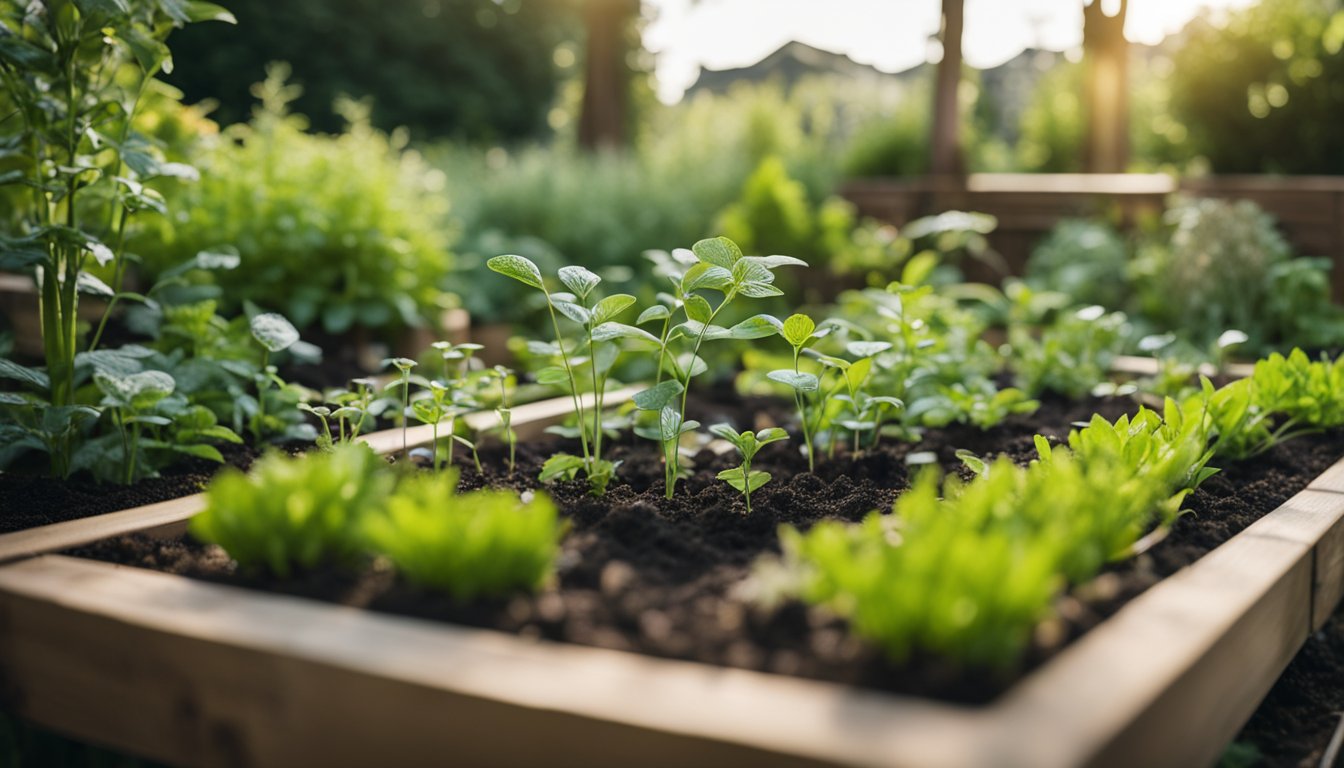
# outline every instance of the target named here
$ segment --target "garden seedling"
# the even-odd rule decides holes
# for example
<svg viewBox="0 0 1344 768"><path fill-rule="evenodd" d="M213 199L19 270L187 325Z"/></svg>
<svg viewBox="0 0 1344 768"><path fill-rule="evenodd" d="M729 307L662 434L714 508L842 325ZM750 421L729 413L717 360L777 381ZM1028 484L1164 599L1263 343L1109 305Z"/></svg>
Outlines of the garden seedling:
<svg viewBox="0 0 1344 768"><path fill-rule="evenodd" d="M671 281L674 293L665 295L663 303L642 312L637 323L663 321L663 334L660 338L631 327L629 335L647 336L655 341L658 358L659 377L654 386L636 396L636 405L642 410L659 412L670 403L677 402L678 424L685 424L686 403L691 379L708 370L708 364L698 355L705 341L729 338L743 340L764 338L779 333L783 324L774 317L762 314L751 317L729 328L714 325L714 321L737 297L762 298L783 295L774 284L774 269L783 266L807 266L805 261L786 256L744 256L734 241L719 237L697 241L689 252L680 250L658 266L658 273ZM667 474L666 494L670 499L680 472L680 453L666 444L669 432L661 427L664 422L660 417L659 439L664 442L664 455L673 463ZM672 355L671 344L684 339L686 349L681 355ZM702 295L702 290L720 294L717 307ZM672 322L676 311L684 313L685 320L674 326ZM672 377L665 381L660 377L665 366Z"/></svg>
<svg viewBox="0 0 1344 768"><path fill-rule="evenodd" d="M786 431L777 427L763 429L754 433L750 430L738 432L726 424L717 424L709 427L709 431L733 444L737 449L742 460L739 467L722 471L716 476L743 494L747 513L751 514L750 493L766 484L771 478L770 473L751 469L751 464L760 448L768 444L787 439Z"/></svg>
<svg viewBox="0 0 1344 768"><path fill-rule="evenodd" d="M279 377L276 368L269 363L270 355L287 349L299 341L299 333L289 321L281 315L274 313L264 313L253 316L250 321L250 329L253 337L262 347L260 367L256 375L257 397L257 411L253 419L252 428L253 437L256 442L261 441L265 416L265 393L273 385L283 388L285 384Z"/></svg>
<svg viewBox="0 0 1344 768"><path fill-rule="evenodd" d="M818 329L814 321L805 314L793 314L784 321L780 335L790 344L793 354L793 368L770 371L767 375L770 379L788 386L793 390L795 403L798 409L810 471L815 471L814 448L808 422L807 397L819 390L820 382L817 376L800 370L800 358L803 351L829 333L829 328Z"/></svg>
<svg viewBox="0 0 1344 768"><path fill-rule="evenodd" d="M498 382L500 394L500 404L496 407L495 411L500 421L500 431L508 446L509 452L508 466L510 476L514 474L517 436L515 431L512 427L512 412L509 402L509 386L515 382L514 371L504 366L496 365L486 373L487 379Z"/></svg>
<svg viewBox="0 0 1344 768"><path fill-rule="evenodd" d="M383 368L394 367L401 374L396 381L391 382L385 387L385 391L398 387L401 391L401 410L403 445L403 458L409 458L409 451L407 437L407 419L410 414L410 396L411 370L418 364L413 359L397 357L383 360Z"/></svg>
<svg viewBox="0 0 1344 768"><path fill-rule="evenodd" d="M572 292L550 292L536 264L521 256L501 255L486 262L490 269L541 291L545 298L555 339L554 343L537 345L547 353L560 359L561 365L542 369L537 376L539 383L564 385L570 393L579 426L578 434L582 455L557 454L545 462L539 479L573 478L582 470L594 494L602 494L614 475L617 465L601 458L604 429L602 422L607 378L621 351L612 341L627 339L655 346L659 341L650 334L635 327L614 322L614 318L631 306L636 299L628 294L616 294L598 300L594 292L602 278L581 266L565 266L558 271L559 280ZM571 346L561 330L558 314L578 325L582 332ZM580 391L590 385L594 400L591 410L582 406ZM580 384L580 369L586 365L589 370L589 382Z"/></svg>

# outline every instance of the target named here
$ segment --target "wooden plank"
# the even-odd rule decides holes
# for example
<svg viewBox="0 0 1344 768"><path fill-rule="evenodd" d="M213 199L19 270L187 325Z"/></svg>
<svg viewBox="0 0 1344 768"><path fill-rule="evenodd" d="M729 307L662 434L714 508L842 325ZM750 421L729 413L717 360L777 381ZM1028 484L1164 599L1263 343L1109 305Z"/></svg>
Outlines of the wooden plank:
<svg viewBox="0 0 1344 768"><path fill-rule="evenodd" d="M643 764L947 766L982 764L991 757L977 737L984 712L896 698L810 681L535 641L229 588L141 570L45 555L0 569L0 675L10 711L83 739L182 765L333 766L439 764L447 754L463 765L532 765L551 761L604 767Z"/></svg>
<svg viewBox="0 0 1344 768"><path fill-rule="evenodd" d="M45 552L54 552L133 532L141 532L162 536L176 535L185 530L185 522L203 508L204 498L201 493L150 505L33 528L0 536L0 563ZM520 440L540 438L546 427L558 422L574 408L570 397L560 397L517 406L513 410L513 426ZM401 451L403 437L400 428L369 433L360 438L381 454L387 455ZM493 411L472 413L464 417L474 430L485 430L498 426L498 417ZM407 429L407 445L415 447L430 443L434 433L429 425ZM607 403L616 406L628 400L639 388L627 387L607 393ZM593 400L590 393L581 400L586 407Z"/></svg>
<svg viewBox="0 0 1344 768"><path fill-rule="evenodd" d="M1115 373L1136 376L1156 376L1160 369L1159 362L1156 358L1144 356L1118 355L1112 360L1111 371ZM1254 372L1254 364L1232 363L1227 365L1222 373L1235 378L1247 378ZM1220 375L1220 371L1214 366L1206 363L1199 366L1197 373L1201 375L1212 377Z"/></svg>
<svg viewBox="0 0 1344 768"><path fill-rule="evenodd" d="M1333 613L1344 593L1344 494L1311 490L1306 490L1293 497L1272 514L1262 518L1247 528L1247 534L1298 542L1314 548L1313 564L1312 631L1320 629Z"/></svg>
<svg viewBox="0 0 1344 768"><path fill-rule="evenodd" d="M1341 459L1307 485L1309 490L1344 493L1344 459Z"/></svg>
<svg viewBox="0 0 1344 768"><path fill-rule="evenodd" d="M204 498L201 493L140 507L37 527L0 536L0 563L44 552L56 551L151 528L173 525L189 518L204 507Z"/></svg>
<svg viewBox="0 0 1344 768"><path fill-rule="evenodd" d="M1241 535L1145 593L1006 695L996 737L1004 753L1020 755L999 765L1030 766L1179 766L1210 765L1247 718L1308 635L1311 582L1311 547L1301 543Z"/></svg>

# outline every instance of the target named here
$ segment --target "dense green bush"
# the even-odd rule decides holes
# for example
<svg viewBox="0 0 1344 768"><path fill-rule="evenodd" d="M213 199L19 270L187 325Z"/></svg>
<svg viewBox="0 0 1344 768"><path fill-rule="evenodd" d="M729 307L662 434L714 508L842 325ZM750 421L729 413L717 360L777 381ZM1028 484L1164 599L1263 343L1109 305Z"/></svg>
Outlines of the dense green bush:
<svg viewBox="0 0 1344 768"><path fill-rule="evenodd" d="M1062 220L1033 251L1026 266L1026 280L1034 289L1063 292L1080 304L1097 304L1113 309L1122 308L1128 296L1127 291L1130 250L1121 234L1105 222L1083 219Z"/></svg>
<svg viewBox="0 0 1344 768"><path fill-rule="evenodd" d="M198 159L203 179L194 183L179 183L164 191L176 216L154 220L140 230L132 244L150 274L157 274L189 254L223 245L235 245L242 257L240 268L218 275L227 311L248 300L283 312L302 328L318 322L329 332L342 332L354 326L376 328L415 323L435 310L448 265L445 180L442 172L428 167L417 153L407 150L404 133L384 134L370 127L366 108L347 100L339 105L349 121L347 132L333 136L305 133L305 119L287 111L299 88L284 83L288 69L276 65L256 92L262 102L250 123L232 126L204 142Z"/></svg>
<svg viewBox="0 0 1344 768"><path fill-rule="evenodd" d="M556 64L556 46L579 31L574 6L564 0L433 0L391 4L369 0L236 0L227 4L240 23L228 30L190 30L177 40L192 56L192 63L168 79L183 89L189 101L217 100L221 122L245 121L251 108L250 85L262 77L265 62L285 59L294 63L296 80L305 88L295 107L312 118L317 130L336 132L344 126L344 116L330 109L338 96L374 97L373 124L387 130L407 126L417 138L449 136L471 139L505 140L536 136L546 130L546 120L564 70Z"/></svg>
<svg viewBox="0 0 1344 768"><path fill-rule="evenodd" d="M1205 199L1182 202L1167 211L1168 234L1142 250L1136 263L1138 312L1162 327L1179 333L1197 345L1207 345L1228 329L1237 329L1250 336L1246 349L1260 351L1287 344L1326 348L1344 342L1344 322L1339 308L1330 304L1327 260L1293 258L1291 250L1277 230L1271 217L1252 202Z"/></svg>
<svg viewBox="0 0 1344 768"><path fill-rule="evenodd" d="M1198 20L1189 27L1185 44L1175 53L1172 80L1171 108L1174 118L1188 128L1191 150L1206 157L1214 170L1222 173L1265 172L1311 174L1344 173L1344 135L1337 126L1344 108L1344 7L1336 0L1263 0L1255 5L1229 12L1222 19Z"/></svg>

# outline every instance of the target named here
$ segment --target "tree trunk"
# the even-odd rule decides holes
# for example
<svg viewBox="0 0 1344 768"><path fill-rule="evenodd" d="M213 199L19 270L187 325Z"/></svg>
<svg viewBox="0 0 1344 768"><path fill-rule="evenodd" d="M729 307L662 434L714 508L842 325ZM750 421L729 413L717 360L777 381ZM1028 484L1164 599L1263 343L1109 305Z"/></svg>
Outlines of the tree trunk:
<svg viewBox="0 0 1344 768"><path fill-rule="evenodd" d="M938 63L931 141L930 173L937 175L963 175L965 170L960 141L960 116L958 92L961 78L962 60L962 40L964 0L942 0L942 20L941 39L943 50L942 60Z"/></svg>
<svg viewBox="0 0 1344 768"><path fill-rule="evenodd" d="M1118 173L1127 171L1130 147L1129 135L1128 90L1129 49L1124 30L1128 0L1118 0L1118 12L1107 16L1102 6L1104 0L1090 0L1084 7L1084 53L1086 72L1085 97L1087 125L1084 147L1084 169L1093 173Z"/></svg>
<svg viewBox="0 0 1344 768"><path fill-rule="evenodd" d="M585 149L614 148L625 145L627 130L627 111L629 98L627 68L624 60L627 53L625 36L632 14L638 11L638 2L630 0L586 0L584 14L587 36L585 63L585 80L578 134L579 145Z"/></svg>

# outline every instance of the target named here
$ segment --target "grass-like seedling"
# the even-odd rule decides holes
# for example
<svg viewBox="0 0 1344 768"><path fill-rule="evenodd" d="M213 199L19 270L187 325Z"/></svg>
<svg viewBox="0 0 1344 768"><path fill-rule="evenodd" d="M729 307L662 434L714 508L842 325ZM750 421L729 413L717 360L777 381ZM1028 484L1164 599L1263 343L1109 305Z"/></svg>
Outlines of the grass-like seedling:
<svg viewBox="0 0 1344 768"><path fill-rule="evenodd" d="M500 400L495 410L500 422L499 430L509 449L508 468L511 477L515 471L517 435L512 426L512 411L509 401L509 388L516 385L516 379L513 371L505 366L498 365L486 372L486 379L498 383Z"/></svg>
<svg viewBox="0 0 1344 768"><path fill-rule="evenodd" d="M516 590L535 590L550 576L566 525L559 521L555 505L542 493L525 502L511 491L487 490L456 493L457 471L450 469L442 473L420 474L403 480L395 493L386 501L381 512L367 516L362 529L372 550L387 556L409 582L445 592L458 600L506 595Z"/></svg>
<svg viewBox="0 0 1344 768"><path fill-rule="evenodd" d="M751 513L750 495L752 491L760 488L770 481L771 475L767 472L751 469L752 463L760 448L765 445L787 439L788 435L783 429L775 427L753 432L749 430L738 432L727 424L716 424L709 427L709 431L733 444L741 458L741 464L737 467L722 471L716 476L743 494L747 513Z"/></svg>
<svg viewBox="0 0 1344 768"><path fill-rule="evenodd" d="M257 462L249 475L230 467L216 476L205 493L205 509L190 521L190 532L199 539L219 545L244 568L267 571L281 578L324 564L350 564L362 551L359 527L360 516L381 507L395 480L382 461L366 444L336 445L331 452L315 452L292 458L273 452Z"/></svg>
<svg viewBox="0 0 1344 768"><path fill-rule="evenodd" d="M401 419L403 441L403 458L409 458L409 448L407 436L408 420L410 413L410 397L411 371L419 364L415 361L407 358L398 357L383 360L383 368L394 367L399 373L399 378L385 385L384 392L398 388L400 389Z"/></svg>

